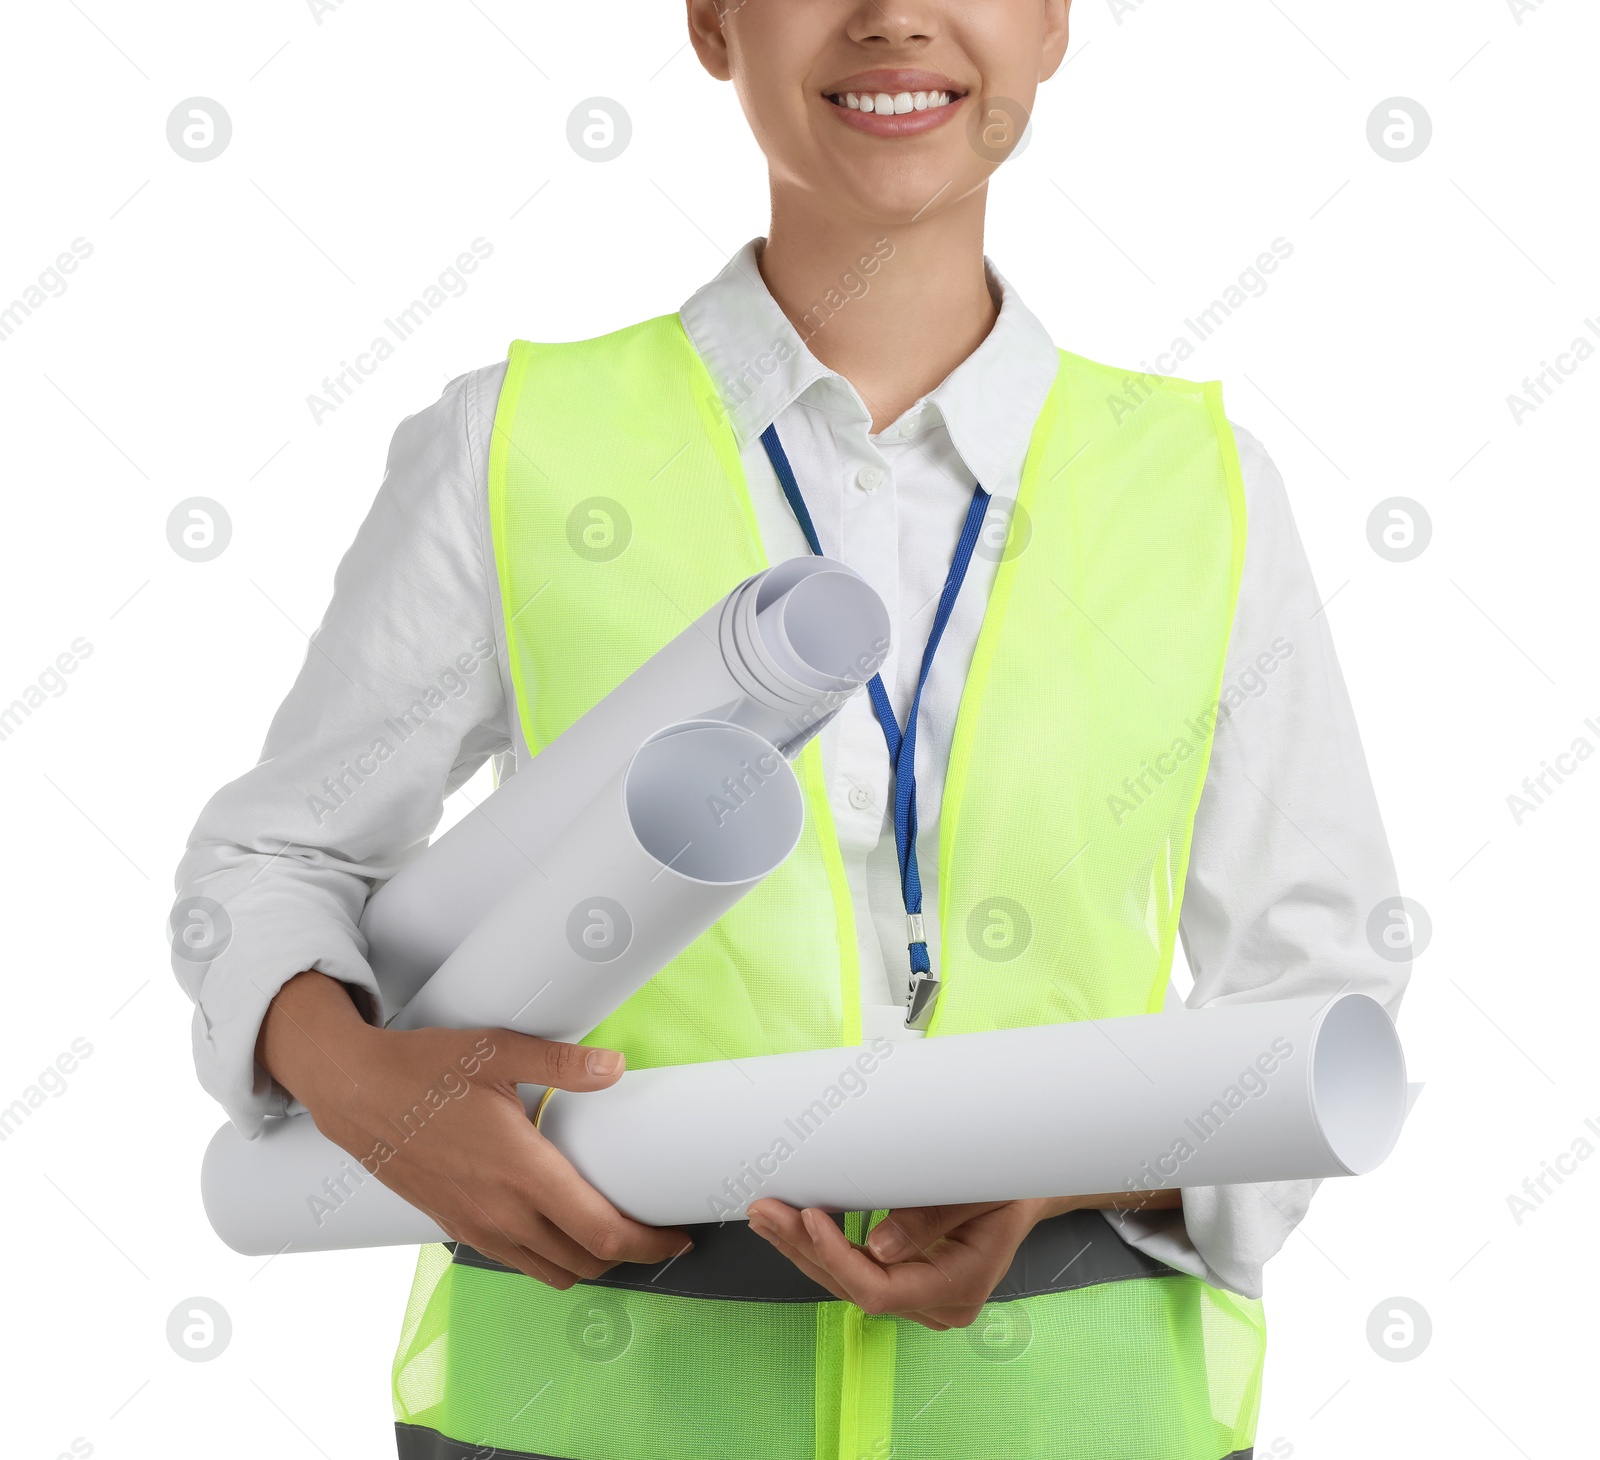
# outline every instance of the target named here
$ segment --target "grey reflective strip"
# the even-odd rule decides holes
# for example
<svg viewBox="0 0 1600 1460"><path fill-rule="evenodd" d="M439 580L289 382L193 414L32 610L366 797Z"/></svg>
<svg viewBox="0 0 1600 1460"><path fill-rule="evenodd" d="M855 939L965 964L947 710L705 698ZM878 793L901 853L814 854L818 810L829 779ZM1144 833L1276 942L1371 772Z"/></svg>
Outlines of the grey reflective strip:
<svg viewBox="0 0 1600 1460"><path fill-rule="evenodd" d="M591 1285L673 1296L782 1303L835 1301L832 1294L805 1275L775 1248L740 1222L686 1227L695 1244L691 1252L660 1265L620 1264ZM1069 1212L1037 1224L1024 1240L989 1301L1001 1302L1137 1278L1175 1278L1183 1275L1124 1243L1098 1210ZM456 1263L502 1272L515 1271L463 1244L456 1244Z"/></svg>
<svg viewBox="0 0 1600 1460"><path fill-rule="evenodd" d="M395 1424L398 1460L561 1460L561 1458L521 1451L508 1450L486 1445L471 1445L449 1438L431 1429L400 1423Z"/></svg>
<svg viewBox="0 0 1600 1460"><path fill-rule="evenodd" d="M690 1252L659 1265L619 1264L591 1285L672 1296L780 1303L811 1303L835 1301L834 1296L803 1273L776 1248L753 1233L744 1221L690 1226L685 1228L695 1245ZM455 1262L503 1272L514 1270L464 1244L456 1245ZM834 1219L842 1226L842 1215Z"/></svg>
<svg viewBox="0 0 1600 1460"><path fill-rule="evenodd" d="M990 1302L1001 1302L1131 1279L1181 1277L1179 1272L1122 1241L1100 1210L1082 1210L1062 1214L1037 1224L1021 1244L1010 1267L991 1295Z"/></svg>
<svg viewBox="0 0 1600 1460"><path fill-rule="evenodd" d="M396 1423L398 1460L560 1460L560 1457L537 1455L531 1452L505 1450L487 1446L470 1446L423 1428ZM1253 1460L1253 1448L1232 1452L1220 1460ZM1012 1460L1024 1460L1023 1456Z"/></svg>

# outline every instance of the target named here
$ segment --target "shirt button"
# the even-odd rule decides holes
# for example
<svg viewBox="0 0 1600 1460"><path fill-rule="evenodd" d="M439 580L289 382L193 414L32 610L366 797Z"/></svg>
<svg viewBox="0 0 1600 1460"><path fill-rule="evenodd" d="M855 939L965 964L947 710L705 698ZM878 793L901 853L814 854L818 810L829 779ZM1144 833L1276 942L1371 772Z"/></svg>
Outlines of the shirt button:
<svg viewBox="0 0 1600 1460"><path fill-rule="evenodd" d="M873 466L865 466L858 471L855 478L856 485L862 490L869 493L874 492L883 482L883 473L880 468Z"/></svg>
<svg viewBox="0 0 1600 1460"><path fill-rule="evenodd" d="M861 811L867 810L873 806L874 798L870 789L861 785L854 785L849 792L848 799L852 807Z"/></svg>
<svg viewBox="0 0 1600 1460"><path fill-rule="evenodd" d="M898 434L903 438L911 438L917 431L917 418L913 416L907 418L901 422L898 428Z"/></svg>

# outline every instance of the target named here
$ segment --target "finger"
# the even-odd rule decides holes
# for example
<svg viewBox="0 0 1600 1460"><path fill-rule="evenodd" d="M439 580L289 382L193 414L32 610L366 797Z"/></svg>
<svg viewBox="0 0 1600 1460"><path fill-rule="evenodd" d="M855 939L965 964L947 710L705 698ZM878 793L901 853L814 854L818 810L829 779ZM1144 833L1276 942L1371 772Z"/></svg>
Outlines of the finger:
<svg viewBox="0 0 1600 1460"><path fill-rule="evenodd" d="M554 1265L571 1272L578 1278L592 1280L603 1275L617 1265L617 1261L599 1257L588 1251L541 1213L529 1213L518 1205L497 1224L498 1228L520 1247L536 1256L548 1265Z"/></svg>
<svg viewBox="0 0 1600 1460"><path fill-rule="evenodd" d="M770 1241L785 1244L785 1255L796 1254L817 1268L814 1243L802 1220L800 1211L775 1200L767 1200L749 1207L748 1218L752 1229Z"/></svg>
<svg viewBox="0 0 1600 1460"><path fill-rule="evenodd" d="M559 1247L553 1238L557 1234L534 1212L532 1221L513 1215L502 1221L452 1178L445 1176L468 1210L466 1228L477 1235L466 1238L469 1245L524 1273L563 1291L578 1280L582 1268L592 1262L591 1255L564 1239ZM512 1228L522 1228L515 1236Z"/></svg>
<svg viewBox="0 0 1600 1460"><path fill-rule="evenodd" d="M379 1172L384 1184L430 1218L453 1240L462 1241L518 1270L565 1289L580 1276L597 1276L607 1268L552 1224L514 1200L509 1203L499 1182L469 1190L447 1172L429 1169L399 1158ZM468 1227L484 1241L465 1235Z"/></svg>
<svg viewBox="0 0 1600 1460"><path fill-rule="evenodd" d="M763 1203L763 1211L758 1214L754 1205L750 1210L750 1223L753 1229L793 1262L796 1267L842 1301L855 1302L853 1298L829 1271L814 1260L814 1245L800 1218L800 1213L779 1203ZM956 1325L931 1310L914 1310L894 1315L913 1320L937 1333ZM783 1235L772 1222L781 1221L786 1231L792 1227L804 1234L797 1243ZM944 1310L948 1312L959 1312L963 1310Z"/></svg>
<svg viewBox="0 0 1600 1460"><path fill-rule="evenodd" d="M789 1213L798 1218L798 1210L775 1198L761 1198L751 1203L747 1209L747 1217L753 1221L757 1220L772 1223Z"/></svg>
<svg viewBox="0 0 1600 1460"><path fill-rule="evenodd" d="M506 1241L498 1232L487 1230L476 1233L477 1240L463 1238L467 1245L500 1263L558 1291L565 1291L579 1282L578 1275L559 1266L515 1243Z"/></svg>
<svg viewBox="0 0 1600 1460"><path fill-rule="evenodd" d="M809 1274L848 1301L855 1301L840 1289L837 1278L821 1262L815 1241L800 1211L770 1198L760 1204L761 1212L753 1205L749 1210L752 1227L775 1242L798 1266L803 1262ZM838 1232L837 1226L825 1213L822 1219L833 1231Z"/></svg>
<svg viewBox="0 0 1600 1460"><path fill-rule="evenodd" d="M751 1228L768 1241L803 1273L832 1294L838 1300L848 1302L853 1301L848 1294L827 1271L809 1259L805 1252L787 1240L774 1228L752 1219Z"/></svg>
<svg viewBox="0 0 1600 1460"><path fill-rule="evenodd" d="M566 1290L578 1280L578 1275L520 1244L492 1219L482 1206L447 1176L473 1214L465 1220L447 1216L422 1207L451 1238L493 1258L500 1263L559 1290Z"/></svg>
<svg viewBox="0 0 1600 1460"><path fill-rule="evenodd" d="M817 1263L851 1294L851 1300L868 1313L902 1313L959 1302L977 1275L970 1253L957 1252L957 1260L947 1260L935 1253L926 1260L883 1267L862 1249L849 1242L841 1231L817 1209L808 1209L802 1216L813 1243Z"/></svg>
<svg viewBox="0 0 1600 1460"><path fill-rule="evenodd" d="M625 1056L619 1051L548 1040L503 1029L491 1030L492 1052L483 1058L480 1067L492 1080L509 1085L532 1084L572 1091L591 1091L609 1087L625 1070Z"/></svg>
<svg viewBox="0 0 1600 1460"><path fill-rule="evenodd" d="M969 1304L952 1307L937 1307L920 1310L915 1315L918 1321L925 1321L931 1327L937 1325L938 1332L953 1328L969 1328L983 1312L984 1304Z"/></svg>
<svg viewBox="0 0 1600 1460"><path fill-rule="evenodd" d="M523 1187L527 1200L586 1251L608 1262L662 1263L691 1249L694 1243L682 1229L649 1227L625 1216L578 1174L567 1158L529 1126L526 1133L534 1144L527 1163L527 1178Z"/></svg>
<svg viewBox="0 0 1600 1460"><path fill-rule="evenodd" d="M466 1226L474 1235L461 1238L470 1246L504 1264L563 1291L581 1279L599 1277L614 1264L600 1262L541 1219L523 1225L514 1218L502 1221L480 1209Z"/></svg>
<svg viewBox="0 0 1600 1460"><path fill-rule="evenodd" d="M750 1223L754 1231L763 1236L808 1276L842 1300L854 1302L854 1298L839 1282L833 1274L815 1260L815 1245L798 1211L773 1201L764 1201L759 1212L755 1206L750 1207ZM893 1310L896 1315L916 1322L936 1332L969 1325L981 1310L981 1304L975 1306L901 1311ZM803 1235L796 1241L783 1233L796 1229ZM780 1222L785 1232L779 1231Z"/></svg>
<svg viewBox="0 0 1600 1460"><path fill-rule="evenodd" d="M973 1203L901 1209L889 1212L870 1234L866 1244L872 1256L884 1263L900 1262L925 1254L938 1241L973 1218L995 1209L1005 1203Z"/></svg>
<svg viewBox="0 0 1600 1460"><path fill-rule="evenodd" d="M957 1302L947 1299L907 1315L938 1330L969 1327L977 1320L1015 1254L1017 1238L1009 1225L1015 1203L1006 1203L987 1209L955 1229L928 1259L951 1279L951 1291L964 1294Z"/></svg>
<svg viewBox="0 0 1600 1460"><path fill-rule="evenodd" d="M768 1227L785 1241L814 1261L816 1256L812 1240L802 1220L800 1211L775 1199L763 1199L746 1209L752 1227Z"/></svg>

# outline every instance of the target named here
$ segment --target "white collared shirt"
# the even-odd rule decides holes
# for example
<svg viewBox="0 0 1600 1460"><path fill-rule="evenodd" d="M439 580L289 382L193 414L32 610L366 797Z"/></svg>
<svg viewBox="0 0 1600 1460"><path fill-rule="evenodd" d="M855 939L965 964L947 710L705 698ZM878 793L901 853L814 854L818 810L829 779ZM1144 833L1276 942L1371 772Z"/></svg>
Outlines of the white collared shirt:
<svg viewBox="0 0 1600 1460"><path fill-rule="evenodd" d="M373 880L386 876L437 827L445 797L494 756L503 778L525 753L514 701L487 514L487 449L504 362L455 379L436 404L400 423L377 499L338 571L333 599L300 674L274 719L257 766L216 794L202 811L177 875L179 897L206 896L227 906L232 943L210 966L173 959L180 980L196 1002L194 1045L201 1080L247 1134L290 1105L252 1058L260 1022L273 995L295 973L313 967L379 999L357 924ZM1180 925L1197 1006L1356 988L1397 1010L1407 971L1367 945L1367 915L1398 888L1348 699L1282 482L1259 443L1238 431L1249 518L1246 557L1224 680L1245 703L1218 728L1197 819ZM818 362L762 284L753 243L682 307L683 324L725 399L769 561L809 552L758 437L775 423L826 552L861 572L885 600L895 644L881 675L903 724L930 623L976 481L1002 502L1015 497L1032 428L1055 376L1057 355L1045 328L991 269L1002 307L992 333L949 377L877 435L854 387ZM859 694L820 737L829 795L856 915L866 1036L917 1037L902 1027L907 961L884 734ZM1304 1213L1316 1182L1184 1189L1182 1210L1113 1221L1124 1240L1210 1282L1258 1295L1262 1267ZM997 562L976 553L923 694L918 735L919 856L930 956L939 969L937 860L940 800L954 722ZM326 810L325 778L374 744L386 713L441 685L443 704L393 760Z"/></svg>
<svg viewBox="0 0 1600 1460"><path fill-rule="evenodd" d="M1003 303L996 324L977 350L933 390L875 435L870 412L851 383L819 363L761 282L752 243L681 309L685 328L728 406L767 555L772 562L810 551L759 440L774 422L803 494L823 551L861 573L888 605L894 630L892 652L880 672L900 724L904 727L933 618L976 483L1000 503L1015 500L1032 431L1058 370L1056 349L1040 323L996 275L992 282ZM892 811L893 786L883 733L865 696L858 696L823 737L824 769L855 910L865 1037L920 1038L903 1024L909 961ZM975 552L923 692L917 742L918 858L930 959L939 970L937 847L943 784L957 710L999 560Z"/></svg>

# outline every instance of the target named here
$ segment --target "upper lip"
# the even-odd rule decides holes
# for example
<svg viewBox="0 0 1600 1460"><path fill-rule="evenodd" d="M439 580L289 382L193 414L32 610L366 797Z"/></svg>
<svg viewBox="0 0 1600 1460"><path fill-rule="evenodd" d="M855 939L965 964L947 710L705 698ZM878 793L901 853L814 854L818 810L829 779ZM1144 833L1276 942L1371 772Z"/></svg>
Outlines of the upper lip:
<svg viewBox="0 0 1600 1460"><path fill-rule="evenodd" d="M848 92L877 94L882 93L890 94L941 91L964 97L966 89L941 73L915 68L883 68L860 72L823 88L823 95L840 95Z"/></svg>

